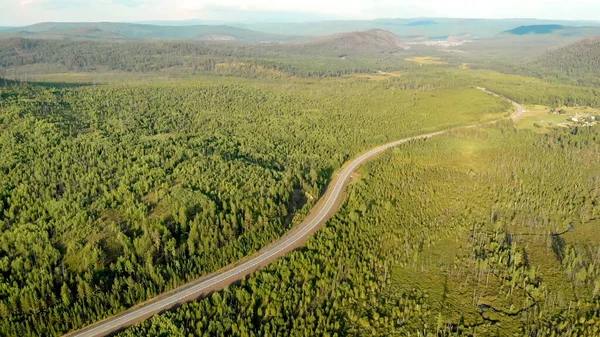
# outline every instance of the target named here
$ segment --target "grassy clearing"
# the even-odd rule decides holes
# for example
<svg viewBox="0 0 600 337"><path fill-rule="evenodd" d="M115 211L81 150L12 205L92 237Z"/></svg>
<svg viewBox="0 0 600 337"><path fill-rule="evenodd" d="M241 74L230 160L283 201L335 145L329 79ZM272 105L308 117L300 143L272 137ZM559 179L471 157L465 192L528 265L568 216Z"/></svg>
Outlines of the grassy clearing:
<svg viewBox="0 0 600 337"><path fill-rule="evenodd" d="M389 73L377 72L379 73L371 74L359 74L351 76L354 78L365 79L367 79L377 81L384 81L388 80L393 77L399 77L403 75L403 73L401 72L393 72Z"/></svg>
<svg viewBox="0 0 600 337"><path fill-rule="evenodd" d="M426 57L416 57L406 58L405 61L413 62L422 65L445 65L449 63L441 61L440 62L440 58L436 57L424 56Z"/></svg>
<svg viewBox="0 0 600 337"><path fill-rule="evenodd" d="M582 124L573 121L573 116L579 120L584 120L588 116L597 114L597 110L589 107L568 107L564 106L556 108L552 108L548 106L540 105L526 105L525 108L528 111L522 116L515 120L516 127L520 129L528 129L540 133L546 133L553 128L558 127L573 127Z"/></svg>

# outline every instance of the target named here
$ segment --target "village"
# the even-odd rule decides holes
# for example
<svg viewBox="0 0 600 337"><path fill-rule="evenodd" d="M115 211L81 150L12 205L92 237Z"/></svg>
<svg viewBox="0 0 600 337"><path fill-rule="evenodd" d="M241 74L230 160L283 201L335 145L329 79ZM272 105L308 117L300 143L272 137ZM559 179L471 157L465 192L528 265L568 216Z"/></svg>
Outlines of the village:
<svg viewBox="0 0 600 337"><path fill-rule="evenodd" d="M585 126L592 126L598 124L600 121L600 111L594 110L589 113L585 113L580 111L571 112L565 122L561 123L557 123L556 125L562 127ZM569 112L564 109L550 109L551 114L561 115L565 115ZM586 107L585 110L590 109Z"/></svg>
<svg viewBox="0 0 600 337"><path fill-rule="evenodd" d="M560 127L566 128L583 127L589 127L600 123L600 110L581 106L573 107L567 107L565 106L556 108L542 105L525 105L526 113L514 120L516 128L525 129L529 129L533 131L543 133L547 132L553 128Z"/></svg>

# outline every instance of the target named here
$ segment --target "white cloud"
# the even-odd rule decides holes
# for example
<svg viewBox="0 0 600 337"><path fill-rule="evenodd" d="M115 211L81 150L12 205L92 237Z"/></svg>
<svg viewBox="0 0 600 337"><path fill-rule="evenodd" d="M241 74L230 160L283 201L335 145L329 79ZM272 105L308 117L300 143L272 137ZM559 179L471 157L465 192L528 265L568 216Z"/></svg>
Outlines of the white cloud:
<svg viewBox="0 0 600 337"><path fill-rule="evenodd" d="M45 1L43 0L21 0L20 2L20 6L25 7L32 5L36 5L41 3Z"/></svg>
<svg viewBox="0 0 600 337"><path fill-rule="evenodd" d="M476 1L470 0L0 0L0 25L20 25L43 21L120 21L167 20L205 18L211 13L226 13L225 8L241 11L276 11L310 13L349 19L368 19L380 17L390 18L397 17L472 17L491 18L530 17L554 19L579 19L600 20L600 0L480 0ZM227 20L227 17L213 18L209 19ZM210 10L219 7L219 11Z"/></svg>
<svg viewBox="0 0 600 337"><path fill-rule="evenodd" d="M600 5L598 0L574 0L570 1L558 0L456 0L298 0L294 1L280 0L173 0L176 7L181 10L200 11L208 7L218 6L241 10L259 10L309 12L355 18L393 17L409 16L468 17L502 18L511 17L535 17L560 19L561 17L576 18L580 15L585 15L587 19L594 18L600 20Z"/></svg>

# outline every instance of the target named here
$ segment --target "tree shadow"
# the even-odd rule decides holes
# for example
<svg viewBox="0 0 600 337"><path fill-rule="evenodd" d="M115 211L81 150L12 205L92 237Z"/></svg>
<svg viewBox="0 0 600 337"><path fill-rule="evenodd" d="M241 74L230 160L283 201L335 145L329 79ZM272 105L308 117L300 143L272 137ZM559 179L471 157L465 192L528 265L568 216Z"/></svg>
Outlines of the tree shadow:
<svg viewBox="0 0 600 337"><path fill-rule="evenodd" d="M561 236L557 235L553 235L552 238L552 247L556 257L559 261L562 261L564 257L564 249L566 245L565 241Z"/></svg>
<svg viewBox="0 0 600 337"><path fill-rule="evenodd" d="M320 183L318 184L323 186L320 191L320 196L323 196L327 189L329 182L331 182L334 170L332 167L328 167L319 171L318 174L317 178L319 182Z"/></svg>

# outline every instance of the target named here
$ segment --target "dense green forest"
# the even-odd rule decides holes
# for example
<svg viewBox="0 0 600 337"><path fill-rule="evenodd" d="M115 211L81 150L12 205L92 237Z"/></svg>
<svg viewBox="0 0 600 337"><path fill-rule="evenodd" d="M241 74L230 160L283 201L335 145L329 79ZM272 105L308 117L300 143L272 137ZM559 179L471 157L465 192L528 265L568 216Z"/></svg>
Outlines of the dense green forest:
<svg viewBox="0 0 600 337"><path fill-rule="evenodd" d="M342 336L349 335L394 336L594 336L600 333L600 278L598 222L600 189L600 128L557 129L546 135L517 130L508 122L492 126L460 130L430 140L414 142L392 150L360 171L360 180L353 185L340 212L300 250L291 253L272 265L224 291L153 318L124 332L119 336L207 336L220 335L243 336L289 335L294 336Z"/></svg>
<svg viewBox="0 0 600 337"><path fill-rule="evenodd" d="M543 69L541 73L552 71L556 73L555 77L559 77L564 81L570 79L581 85L592 85L600 88L600 38L588 38L578 42L559 49L550 51L543 55L538 61L536 65Z"/></svg>
<svg viewBox="0 0 600 337"><path fill-rule="evenodd" d="M261 45L257 44L178 41L139 41L119 42L18 39L0 40L0 77L23 81L54 76L59 82L79 77L92 83L129 81L133 78L142 78L154 82L158 79L201 78L205 76L241 77L255 79L286 79L295 77L312 78L344 77L381 72L400 72L414 83L421 76L441 82L450 80L466 86L479 85L489 87L516 101L556 106L567 105L600 106L598 85L594 71L595 57L593 39L546 53L548 41L524 37L522 41L483 41L462 47L466 52L442 52L433 48L415 48L403 51L401 41L387 36L383 38L375 31L349 33L298 43ZM448 64L422 66L405 60L412 56L435 55ZM520 53L541 55L537 58L522 58ZM471 69L457 69L466 62ZM370 53L364 45L375 46ZM502 73L493 73L486 69L492 69ZM534 45L528 49L520 46ZM508 48L515 45L519 48Z"/></svg>
<svg viewBox="0 0 600 337"><path fill-rule="evenodd" d="M381 70L387 71L403 69L410 65L403 64L403 55L379 52L367 52L352 45L335 47L328 44L327 40L304 44L279 44L265 45L233 43L174 41L138 42L60 41L16 38L0 40L0 69L5 68L11 70L10 74L17 79L25 79L26 75L48 72L70 72L74 71L95 72L110 70L129 72L154 72L176 68L182 73L214 74L261 78L294 76L307 77L327 77L358 73L371 73ZM395 44L389 48L398 49Z"/></svg>
<svg viewBox="0 0 600 337"><path fill-rule="evenodd" d="M9 86L0 89L0 152L3 159L0 165L0 201L3 211L0 216L0 335L57 335L118 312L159 293L227 265L273 241L299 221L319 197L334 170L350 157L375 145L414 134L506 116L509 103L453 82L419 80L373 81L358 79L289 82L282 88L279 81L252 81L224 84L193 83L92 86L58 89L29 86Z"/></svg>
<svg viewBox="0 0 600 337"><path fill-rule="evenodd" d="M307 336L592 336L600 334L600 260L599 214L600 130L598 126L517 130L510 121L463 129L459 127L503 119L512 112L510 102L475 89L479 86L522 104L541 105L544 110L600 106L593 40L545 53L550 40L531 36L491 39L450 49L406 44L387 31L373 31L322 37L300 43L263 44L197 41L76 41L14 38L0 41L0 336L57 336L121 312L134 305L221 268L255 252L280 237L304 219L342 165L365 150L390 141L434 131L452 129L448 134L424 141L414 141L386 152L355 175L339 212L304 246L237 284L121 332L121 336ZM420 31L436 31L435 23L388 21ZM504 22L486 22L490 29ZM410 60L434 59L430 64Z"/></svg>

